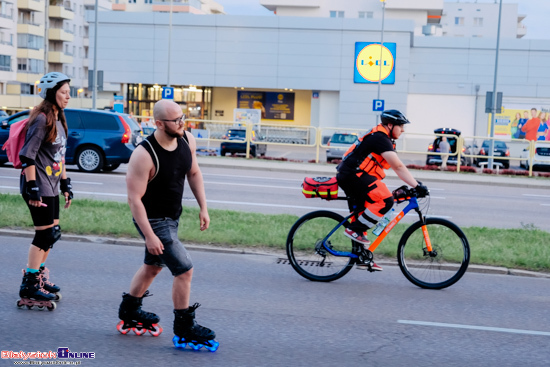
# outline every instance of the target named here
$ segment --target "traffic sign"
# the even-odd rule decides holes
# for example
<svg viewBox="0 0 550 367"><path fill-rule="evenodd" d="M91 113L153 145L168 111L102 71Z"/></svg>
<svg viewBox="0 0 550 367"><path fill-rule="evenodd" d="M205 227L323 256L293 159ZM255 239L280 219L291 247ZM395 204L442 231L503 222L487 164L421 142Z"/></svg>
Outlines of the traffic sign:
<svg viewBox="0 0 550 367"><path fill-rule="evenodd" d="M164 87L162 91L162 99L174 99L174 88L170 87Z"/></svg>
<svg viewBox="0 0 550 367"><path fill-rule="evenodd" d="M373 99L373 111L378 112L384 111L384 100Z"/></svg>

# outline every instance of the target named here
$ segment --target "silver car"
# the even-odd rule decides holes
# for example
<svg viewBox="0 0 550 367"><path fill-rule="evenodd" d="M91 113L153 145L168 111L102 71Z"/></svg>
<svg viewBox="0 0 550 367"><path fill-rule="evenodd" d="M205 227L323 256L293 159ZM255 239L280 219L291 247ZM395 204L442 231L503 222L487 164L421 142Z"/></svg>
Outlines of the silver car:
<svg viewBox="0 0 550 367"><path fill-rule="evenodd" d="M358 135L355 133L334 133L327 144L329 147L326 152L327 162L328 163L335 159L342 159L343 155L358 139Z"/></svg>

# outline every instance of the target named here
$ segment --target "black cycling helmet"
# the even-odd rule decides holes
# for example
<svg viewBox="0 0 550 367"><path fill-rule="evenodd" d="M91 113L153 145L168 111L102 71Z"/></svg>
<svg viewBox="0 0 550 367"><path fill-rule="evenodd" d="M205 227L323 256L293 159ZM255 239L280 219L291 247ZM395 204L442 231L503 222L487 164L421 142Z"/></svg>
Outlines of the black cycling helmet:
<svg viewBox="0 0 550 367"><path fill-rule="evenodd" d="M387 124L400 125L409 124L410 122L400 111L396 110L387 110L382 112L381 117L382 124L387 125Z"/></svg>

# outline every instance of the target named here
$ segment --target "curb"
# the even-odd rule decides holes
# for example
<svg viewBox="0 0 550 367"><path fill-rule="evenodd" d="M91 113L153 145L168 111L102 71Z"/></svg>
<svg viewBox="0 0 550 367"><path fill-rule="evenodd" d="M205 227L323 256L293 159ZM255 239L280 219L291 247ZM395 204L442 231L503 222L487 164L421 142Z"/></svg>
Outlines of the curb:
<svg viewBox="0 0 550 367"><path fill-rule="evenodd" d="M467 272L475 273L501 275L521 276L525 277L544 278L550 279L550 273L537 272L517 269L510 269L503 267L497 267L477 265L469 265ZM138 247L144 244L142 240L127 238L117 238L93 236L88 236L69 234L63 234L63 240L101 244L107 244ZM186 248L193 251L211 252L232 254L272 256L281 256L278 252L271 253L250 249L235 249L195 244L185 244ZM34 232L25 230L7 229L0 229L0 236L6 236L30 238L34 238ZM396 261L381 260L376 263L385 266L398 266Z"/></svg>

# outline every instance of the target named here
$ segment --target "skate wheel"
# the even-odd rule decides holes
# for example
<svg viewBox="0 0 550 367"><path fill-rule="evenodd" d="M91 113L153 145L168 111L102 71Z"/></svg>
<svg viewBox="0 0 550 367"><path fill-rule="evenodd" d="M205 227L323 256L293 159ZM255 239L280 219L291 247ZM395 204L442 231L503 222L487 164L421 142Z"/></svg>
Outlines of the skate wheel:
<svg viewBox="0 0 550 367"><path fill-rule="evenodd" d="M148 330L151 335L155 337L157 337L163 332L163 328L160 325L156 324L152 324L152 328L153 326L154 330Z"/></svg>
<svg viewBox="0 0 550 367"><path fill-rule="evenodd" d="M144 334L147 330L143 328L139 328L135 327L136 328L132 328L132 329L136 335L140 336Z"/></svg>
<svg viewBox="0 0 550 367"><path fill-rule="evenodd" d="M57 292L59 293L55 293L56 297L55 301L59 301L63 298L62 297L61 293Z"/></svg>
<svg viewBox="0 0 550 367"><path fill-rule="evenodd" d="M44 311L45 307L46 306L37 306L37 309L41 311Z"/></svg>
<svg viewBox="0 0 550 367"><path fill-rule="evenodd" d="M27 309L32 310L33 309L33 305L26 305Z"/></svg>
<svg viewBox="0 0 550 367"><path fill-rule="evenodd" d="M18 299L16 303L17 307L20 309L24 308L25 304L23 303L21 299Z"/></svg>
<svg viewBox="0 0 550 367"><path fill-rule="evenodd" d="M218 348L220 343L214 340L210 340L212 341L209 341L211 345L205 345L204 347L211 352L215 352Z"/></svg>
<svg viewBox="0 0 550 367"><path fill-rule="evenodd" d="M55 302L51 302L51 306L46 306L48 310L48 311L52 311L56 309L56 304Z"/></svg>
<svg viewBox="0 0 550 367"><path fill-rule="evenodd" d="M127 329L123 328L124 324L124 321L120 321L116 326L116 328L120 333L124 335L128 333L131 329Z"/></svg>
<svg viewBox="0 0 550 367"><path fill-rule="evenodd" d="M187 344L184 341L184 340L177 336L174 336L172 340L175 347L178 348L185 348Z"/></svg>
<svg viewBox="0 0 550 367"><path fill-rule="evenodd" d="M196 350L200 350L203 346L202 344L189 343L189 345L192 349L198 351Z"/></svg>

